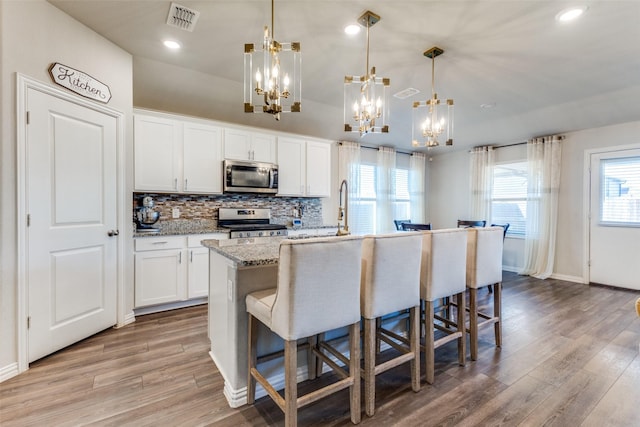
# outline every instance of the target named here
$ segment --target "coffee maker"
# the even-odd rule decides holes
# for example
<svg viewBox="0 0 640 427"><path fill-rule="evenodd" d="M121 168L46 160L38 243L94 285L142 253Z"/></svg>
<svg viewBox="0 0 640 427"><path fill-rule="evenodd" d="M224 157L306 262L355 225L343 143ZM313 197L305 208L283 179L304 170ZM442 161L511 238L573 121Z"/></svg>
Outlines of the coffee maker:
<svg viewBox="0 0 640 427"><path fill-rule="evenodd" d="M135 213L134 219L136 223L136 232L158 233L161 230L157 227L152 226L159 220L160 213L154 210L155 202L151 196L146 196L138 200L138 206Z"/></svg>

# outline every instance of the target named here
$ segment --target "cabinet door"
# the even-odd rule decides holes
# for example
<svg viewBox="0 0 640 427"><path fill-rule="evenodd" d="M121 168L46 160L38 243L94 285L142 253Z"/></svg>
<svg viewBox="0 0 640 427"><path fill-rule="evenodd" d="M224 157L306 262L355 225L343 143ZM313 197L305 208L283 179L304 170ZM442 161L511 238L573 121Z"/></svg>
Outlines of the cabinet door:
<svg viewBox="0 0 640 427"><path fill-rule="evenodd" d="M331 193L331 144L308 141L306 148L306 195L314 197L329 197Z"/></svg>
<svg viewBox="0 0 640 427"><path fill-rule="evenodd" d="M189 193L222 193L222 144L221 129L217 127L190 123L184 123L183 134L183 159L184 179L182 183L182 191Z"/></svg>
<svg viewBox="0 0 640 427"><path fill-rule="evenodd" d="M136 190L147 191L178 191L182 181L180 164L181 154L181 145L180 124L173 120L137 115L134 119L134 185Z"/></svg>
<svg viewBox="0 0 640 427"><path fill-rule="evenodd" d="M201 248L192 248L188 249L188 255L189 259L188 270L187 298L208 297L209 273L209 248L199 247Z"/></svg>
<svg viewBox="0 0 640 427"><path fill-rule="evenodd" d="M278 195L285 196L303 196L305 191L305 141L291 138L287 138L279 137L277 145L277 161L279 169Z"/></svg>
<svg viewBox="0 0 640 427"><path fill-rule="evenodd" d="M139 307L182 300L186 299L185 285L184 250L173 249L155 251L139 252L135 254L135 306Z"/></svg>
<svg viewBox="0 0 640 427"><path fill-rule="evenodd" d="M226 128L228 129L224 129L224 159L247 160L251 160L251 134L246 131Z"/></svg>
<svg viewBox="0 0 640 427"><path fill-rule="evenodd" d="M263 162L276 163L276 137L272 135L253 133L251 139L251 160L259 161Z"/></svg>

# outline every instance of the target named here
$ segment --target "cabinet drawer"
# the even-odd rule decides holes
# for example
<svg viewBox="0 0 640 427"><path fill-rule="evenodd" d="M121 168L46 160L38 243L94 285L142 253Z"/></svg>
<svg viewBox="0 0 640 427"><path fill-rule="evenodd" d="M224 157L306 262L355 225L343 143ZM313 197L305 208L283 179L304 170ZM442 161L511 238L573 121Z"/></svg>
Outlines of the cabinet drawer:
<svg viewBox="0 0 640 427"><path fill-rule="evenodd" d="M161 237L136 238L134 243L135 247L134 251L149 251L153 250L176 249L181 249L185 246L186 240L184 236L165 236Z"/></svg>
<svg viewBox="0 0 640 427"><path fill-rule="evenodd" d="M201 241L211 239L224 240L229 238L229 233L211 233L209 234L205 234L191 235L187 236L187 246L190 248L196 248L201 246Z"/></svg>

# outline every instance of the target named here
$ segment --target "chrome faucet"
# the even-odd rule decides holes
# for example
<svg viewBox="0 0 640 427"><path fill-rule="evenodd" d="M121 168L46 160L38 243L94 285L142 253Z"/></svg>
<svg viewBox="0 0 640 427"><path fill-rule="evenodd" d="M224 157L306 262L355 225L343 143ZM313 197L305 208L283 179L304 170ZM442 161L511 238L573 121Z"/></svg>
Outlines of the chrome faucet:
<svg viewBox="0 0 640 427"><path fill-rule="evenodd" d="M336 234L338 236L350 235L348 224L348 184L345 178L341 183L339 191L339 199L338 222L338 230ZM345 201L343 206L342 196L343 186L345 190ZM344 226L341 230L340 226L340 222L344 219Z"/></svg>

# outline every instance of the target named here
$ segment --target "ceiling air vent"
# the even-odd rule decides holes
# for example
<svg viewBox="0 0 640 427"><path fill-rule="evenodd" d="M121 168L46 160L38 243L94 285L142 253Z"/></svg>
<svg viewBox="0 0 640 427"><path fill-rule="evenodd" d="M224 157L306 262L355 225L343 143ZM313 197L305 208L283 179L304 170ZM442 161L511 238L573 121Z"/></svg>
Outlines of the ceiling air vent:
<svg viewBox="0 0 640 427"><path fill-rule="evenodd" d="M405 99L414 95L420 92L418 89L412 88L408 88L395 93L393 96L400 99Z"/></svg>
<svg viewBox="0 0 640 427"><path fill-rule="evenodd" d="M175 3L171 3L171 4L166 24L171 26L179 28L187 31L192 32L200 15L200 12L193 10Z"/></svg>

